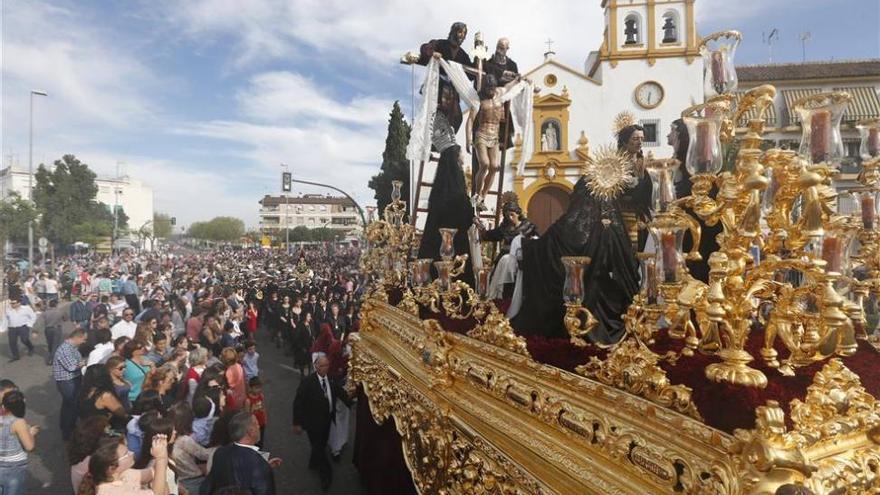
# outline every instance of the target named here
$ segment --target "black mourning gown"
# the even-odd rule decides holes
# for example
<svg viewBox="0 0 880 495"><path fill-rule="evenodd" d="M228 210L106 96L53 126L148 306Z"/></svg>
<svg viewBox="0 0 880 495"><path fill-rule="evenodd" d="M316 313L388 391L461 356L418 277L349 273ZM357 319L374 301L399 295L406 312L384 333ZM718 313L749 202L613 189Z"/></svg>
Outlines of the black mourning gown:
<svg viewBox="0 0 880 495"><path fill-rule="evenodd" d="M467 193L464 175L461 167L458 162L460 147L456 145L448 148L441 153L428 202L428 212L418 253L419 258L430 258L436 261L440 259L439 254L441 242L439 228L458 228L454 240L455 255L469 254L468 229L473 223L474 211ZM466 264L466 270L459 279L473 285L473 273L470 259ZM437 275L432 265L432 274Z"/></svg>
<svg viewBox="0 0 880 495"><path fill-rule="evenodd" d="M587 256L592 259L585 272L583 303L600 323L588 336L595 342L606 344L618 341L624 333L622 317L639 289L639 269L621 214L621 205L632 197L644 198L644 194L635 194L615 200L603 200L591 194L583 177L575 185L568 210L538 240L523 240L523 305L513 324L518 333L542 335L548 337L568 337L563 322L564 311L563 290L565 270L560 258L564 256ZM650 179L646 175L632 191L637 193L650 185Z"/></svg>
<svg viewBox="0 0 880 495"><path fill-rule="evenodd" d="M685 211L699 222L701 229L701 238L698 250L702 257L701 261L687 261L688 272L696 279L708 284L709 271L708 259L711 254L720 248L716 238L724 229L720 220L715 225L709 226L688 207L684 207ZM691 177L687 170L683 170L682 179L675 183L676 197L680 198L691 195L692 188ZM693 241L690 231L686 231L682 242L682 252L687 253L692 249ZM713 186L710 192L710 197L715 198L717 194L717 187Z"/></svg>

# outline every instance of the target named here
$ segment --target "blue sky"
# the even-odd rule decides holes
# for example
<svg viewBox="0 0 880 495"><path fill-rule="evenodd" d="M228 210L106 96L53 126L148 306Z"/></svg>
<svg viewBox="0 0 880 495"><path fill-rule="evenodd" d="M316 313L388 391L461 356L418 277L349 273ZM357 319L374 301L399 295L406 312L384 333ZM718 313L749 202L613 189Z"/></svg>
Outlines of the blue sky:
<svg viewBox="0 0 880 495"><path fill-rule="evenodd" d="M250 0L52 1L3 0L2 5L2 153L27 166L28 90L41 88L50 94L35 101L35 163L48 162L71 152L102 174L112 174L119 160L127 172L154 187L156 209L177 216L180 225L222 214L235 215L255 226L259 197L277 191L279 163L287 162L298 177L337 184L365 204L373 201L366 184L380 164L390 106L398 98L409 114L411 70L398 64L399 55L430 38L444 37L452 21L465 20L473 31L482 30L490 41L502 35L511 38L511 55L524 70L539 64L547 37L553 38L558 60L579 68L590 51L598 48L603 27L600 0L538 0L425 2L408 0ZM745 38L738 54L738 63L764 63L769 55L760 35L777 27L780 37L774 48L774 62L801 61L800 32L811 31L812 39L807 46L807 60L871 58L880 56L880 0L696 0L698 31L703 35L722 29L740 29ZM301 186L294 191L318 192Z"/></svg>

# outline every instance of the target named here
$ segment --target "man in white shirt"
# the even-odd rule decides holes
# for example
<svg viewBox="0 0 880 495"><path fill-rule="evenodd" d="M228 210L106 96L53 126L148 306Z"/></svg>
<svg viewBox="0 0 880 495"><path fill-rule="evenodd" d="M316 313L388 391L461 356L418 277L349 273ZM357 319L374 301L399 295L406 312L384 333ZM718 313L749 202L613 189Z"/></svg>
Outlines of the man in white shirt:
<svg viewBox="0 0 880 495"><path fill-rule="evenodd" d="M31 307L26 305L22 305L20 299L16 298L10 299L10 306L6 311L6 319L9 345L11 357L9 363L20 360L18 345L18 339L27 347L29 356L33 355L34 349L29 337L31 329L36 321L36 315Z"/></svg>
<svg viewBox="0 0 880 495"><path fill-rule="evenodd" d="M134 317L134 312L132 308L126 308L122 314L122 319L111 327L111 336L113 341L123 336L133 339L138 324L133 321Z"/></svg>

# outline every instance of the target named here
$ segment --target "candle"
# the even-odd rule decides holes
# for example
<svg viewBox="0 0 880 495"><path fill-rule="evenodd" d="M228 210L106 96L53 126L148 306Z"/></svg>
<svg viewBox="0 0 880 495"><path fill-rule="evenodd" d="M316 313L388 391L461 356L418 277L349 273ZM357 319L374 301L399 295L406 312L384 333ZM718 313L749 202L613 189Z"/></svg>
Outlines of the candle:
<svg viewBox="0 0 880 495"><path fill-rule="evenodd" d="M581 287L582 281L582 275L581 270L577 267L572 267L569 273L569 293L570 299L581 300L583 292Z"/></svg>
<svg viewBox="0 0 880 495"><path fill-rule="evenodd" d="M871 157L875 157L880 155L880 127L872 127L868 129L867 145L868 153Z"/></svg>
<svg viewBox="0 0 880 495"><path fill-rule="evenodd" d="M710 67L712 78L712 84L716 93L723 94L725 82L724 57L722 52L717 51L712 53L711 58L711 63Z"/></svg>
<svg viewBox="0 0 880 495"><path fill-rule="evenodd" d="M711 170L711 164L713 160L712 131L713 127L711 122L707 121L703 121L698 123L696 127L697 133L697 139L696 144L699 151L698 156L698 163L696 168L699 173L704 173Z"/></svg>
<svg viewBox="0 0 880 495"><path fill-rule="evenodd" d="M822 251L822 256L826 263L826 272L841 273L842 265L842 240L837 236L828 234L823 240Z"/></svg>
<svg viewBox="0 0 880 495"><path fill-rule="evenodd" d="M645 284L645 293L648 304L655 304L657 301L657 296L658 288L656 264L654 259L645 260L645 275L646 279Z"/></svg>
<svg viewBox="0 0 880 495"><path fill-rule="evenodd" d="M673 232L663 232L661 235L661 240L660 244L662 259L664 278L664 282L668 283L677 281L678 255L676 247L676 234Z"/></svg>
<svg viewBox="0 0 880 495"><path fill-rule="evenodd" d="M824 110L819 110L812 114L810 125L811 130L810 147L810 152L813 163L821 163L825 161L829 158L829 150L831 139L831 115L830 111Z"/></svg>
<svg viewBox="0 0 880 495"><path fill-rule="evenodd" d="M487 295L489 282L489 277L491 270L487 268L482 269L478 270L478 294L484 297Z"/></svg>
<svg viewBox="0 0 880 495"><path fill-rule="evenodd" d="M675 200L675 193L673 181L671 179L671 171L668 169L664 169L660 171L659 192L660 211L666 211L668 205Z"/></svg>
<svg viewBox="0 0 880 495"><path fill-rule="evenodd" d="M862 194L861 203L861 215L864 229L873 231L875 222L875 199L873 193L869 193Z"/></svg>

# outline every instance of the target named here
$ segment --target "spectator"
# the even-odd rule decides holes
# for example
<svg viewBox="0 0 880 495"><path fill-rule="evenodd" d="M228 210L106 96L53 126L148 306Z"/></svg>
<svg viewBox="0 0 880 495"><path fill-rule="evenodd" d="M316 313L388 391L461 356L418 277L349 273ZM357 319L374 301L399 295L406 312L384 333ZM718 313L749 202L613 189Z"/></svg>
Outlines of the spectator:
<svg viewBox="0 0 880 495"><path fill-rule="evenodd" d="M90 298L91 297L87 289L80 293L78 299L70 305L70 320L79 328L86 330L89 328L91 316L91 308L88 304Z"/></svg>
<svg viewBox="0 0 880 495"><path fill-rule="evenodd" d="M92 365L105 363L112 354L115 348L113 342L111 342L111 333L109 329L100 327L92 332L95 336L96 342L95 346L88 355L87 367Z"/></svg>
<svg viewBox="0 0 880 495"><path fill-rule="evenodd" d="M189 369L186 376L187 391L187 401L192 404L194 395L200 381L202 375L206 368L208 353L204 348L198 347L189 354Z"/></svg>
<svg viewBox="0 0 880 495"><path fill-rule="evenodd" d="M225 347L221 354L221 361L226 368L224 375L228 389L228 393L226 405L228 410L235 411L243 407L246 393L246 385L244 373L242 366L238 363L236 351L230 347Z"/></svg>
<svg viewBox="0 0 880 495"><path fill-rule="evenodd" d="M258 326L258 320L259 312L256 305L255 301L249 301L246 313L246 329L248 334L247 338L252 340L255 339L256 333Z"/></svg>
<svg viewBox="0 0 880 495"><path fill-rule="evenodd" d="M145 359L150 361L156 366L160 365L170 356L169 347L169 341L167 336L163 333L157 333L153 338L153 346L149 353L145 354Z"/></svg>
<svg viewBox="0 0 880 495"><path fill-rule="evenodd" d="M167 438L163 435L156 435L153 439L150 451L156 461L151 468L139 470L133 468L133 456L124 443L115 438L104 439L89 460L89 471L78 491L78 495L164 495L168 494L167 475L168 464L167 449ZM141 488L146 484L150 484L151 489Z"/></svg>
<svg viewBox="0 0 880 495"><path fill-rule="evenodd" d="M60 423L63 440L68 440L76 423L77 413L76 401L82 377L81 368L86 364L77 348L84 343L86 339L84 330L80 328L75 328L55 352L53 363L53 378L62 397L62 401L60 413Z"/></svg>
<svg viewBox="0 0 880 495"><path fill-rule="evenodd" d="M174 401L174 395L170 392L177 379L177 370L172 366L163 365L150 371L144 381L142 387L142 391L155 391L159 396L164 410L168 410Z"/></svg>
<svg viewBox="0 0 880 495"><path fill-rule="evenodd" d="M174 428L177 438L173 446L171 458L175 466L179 483L191 494L197 495L201 484L207 471L207 463L213 453L214 449L209 449L202 446L193 438L193 413L188 403L182 402L175 404L170 415L174 418Z"/></svg>
<svg viewBox="0 0 880 495"><path fill-rule="evenodd" d="M9 362L19 361L20 357L18 346L19 338L28 350L28 356L33 355L34 347L30 341L30 331L36 321L36 315L31 307L26 305L22 305L19 297L13 297L10 301L10 307L6 311L6 321L11 358Z"/></svg>
<svg viewBox="0 0 880 495"><path fill-rule="evenodd" d="M2 399L3 413L0 417L0 492L4 495L23 495L28 461L28 452L34 451L35 443L35 437L41 429L35 425L28 425L24 419L26 408L24 395L18 390L11 390L4 394Z"/></svg>
<svg viewBox="0 0 880 495"><path fill-rule="evenodd" d="M262 382L258 376L253 376L248 383L248 391L245 404L247 411L253 413L257 420L260 427L260 439L256 445L262 450L265 438L265 431L267 424L267 414L264 405L264 400Z"/></svg>
<svg viewBox="0 0 880 495"><path fill-rule="evenodd" d="M51 365L54 354L62 339L62 323L64 315L62 311L58 308L58 298L49 298L48 309L39 316L43 318L44 332L47 344L47 355L45 361L47 365Z"/></svg>
<svg viewBox="0 0 880 495"><path fill-rule="evenodd" d="M105 365L109 371L113 384L115 395L127 412L131 412L131 402L129 399L129 392L131 388L131 384L124 379L125 360L122 356L112 355L107 361Z"/></svg>
<svg viewBox="0 0 880 495"><path fill-rule="evenodd" d="M147 375L153 367L152 362L145 358L145 349L143 344L137 340L132 340L127 343L124 349L125 364L124 377L131 385L131 389L129 392L129 401L134 402L140 393L142 385Z"/></svg>
<svg viewBox="0 0 880 495"><path fill-rule="evenodd" d="M118 294L114 293L110 295L109 300L108 306L109 310L109 314L114 324L122 319L124 311L128 308L128 305L123 298L121 298Z"/></svg>
<svg viewBox="0 0 880 495"><path fill-rule="evenodd" d="M245 352L241 360L241 364L245 374L245 379L249 381L253 378L259 375L259 359L260 355L256 350L256 343L252 340L248 340L245 344Z"/></svg>
<svg viewBox="0 0 880 495"><path fill-rule="evenodd" d="M109 426L109 422L106 416L96 415L80 422L74 430L68 446L68 461L70 465L72 486L75 494L83 478L88 471L88 465L91 454L95 451Z"/></svg>
<svg viewBox="0 0 880 495"><path fill-rule="evenodd" d="M86 368L83 378L78 401L78 415L81 420L97 415L108 418L113 428L123 432L128 419L128 413L116 395L112 379L106 365L98 364Z"/></svg>
<svg viewBox="0 0 880 495"><path fill-rule="evenodd" d="M121 337L128 337L129 339L133 339L138 325L133 320L135 311L130 308L125 308L122 313L122 319L114 324L111 330L111 334L114 341Z"/></svg>
<svg viewBox="0 0 880 495"><path fill-rule="evenodd" d="M275 495L275 486L273 468L280 466L281 462L279 458L264 459L255 445L259 438L259 424L253 414L242 410L231 417L229 424L229 435L233 443L218 448L214 454L211 469L200 488L200 495L211 495L218 489L228 486L236 486L253 495Z"/></svg>
<svg viewBox="0 0 880 495"><path fill-rule="evenodd" d="M207 446L210 440L211 432L216 421L215 412L216 414L216 404L209 398L205 395L200 395L194 398L192 408L194 416L192 437L197 443L203 446Z"/></svg>

